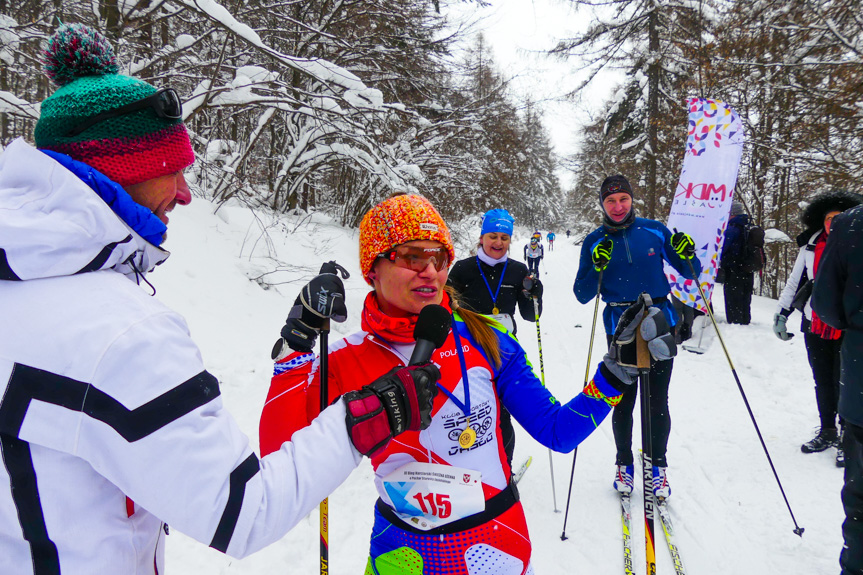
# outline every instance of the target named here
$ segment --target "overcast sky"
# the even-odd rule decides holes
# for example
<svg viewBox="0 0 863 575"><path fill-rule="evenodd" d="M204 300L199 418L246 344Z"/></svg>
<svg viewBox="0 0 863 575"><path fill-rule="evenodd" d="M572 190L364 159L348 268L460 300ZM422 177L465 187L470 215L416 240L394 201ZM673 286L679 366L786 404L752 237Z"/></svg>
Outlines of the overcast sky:
<svg viewBox="0 0 863 575"><path fill-rule="evenodd" d="M465 10L482 18L479 25L491 46L498 65L504 74L511 78L514 91L524 97L528 95L541 103L545 112L545 122L558 154L565 156L577 151L580 126L587 121L591 102L601 102L607 98L614 84L614 77L609 75L596 79L591 86L589 103L562 102L562 96L571 90L581 78L576 75L577 62L565 62L545 56L542 52L553 46L559 39L572 36L574 32L584 29L590 20L590 14L576 13L566 0L490 0L493 6L478 9L472 4L464 4ZM569 181L565 174L559 174L566 185Z"/></svg>

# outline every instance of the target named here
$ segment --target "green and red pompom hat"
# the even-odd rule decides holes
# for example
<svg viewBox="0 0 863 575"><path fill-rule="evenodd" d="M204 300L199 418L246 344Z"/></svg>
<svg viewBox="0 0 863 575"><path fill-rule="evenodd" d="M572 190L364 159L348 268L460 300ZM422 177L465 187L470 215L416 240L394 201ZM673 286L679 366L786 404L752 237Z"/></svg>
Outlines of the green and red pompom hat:
<svg viewBox="0 0 863 575"><path fill-rule="evenodd" d="M53 35L44 54L45 74L60 88L43 102L34 135L37 147L62 153L95 168L123 187L180 171L193 163L195 158L188 134L181 119L160 118L149 108L104 120L73 136L65 135L88 118L109 110L143 99L155 93L157 89L144 81L117 73L119 69L111 46L100 33L82 24L64 24Z"/></svg>

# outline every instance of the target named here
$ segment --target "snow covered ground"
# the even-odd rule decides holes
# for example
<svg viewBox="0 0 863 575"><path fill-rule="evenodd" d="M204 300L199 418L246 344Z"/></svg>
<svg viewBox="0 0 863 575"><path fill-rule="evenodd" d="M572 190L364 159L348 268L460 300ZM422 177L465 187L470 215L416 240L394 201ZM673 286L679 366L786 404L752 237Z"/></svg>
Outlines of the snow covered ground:
<svg viewBox="0 0 863 575"><path fill-rule="evenodd" d="M670 392L672 427L668 456L673 493L670 504L686 572L696 575L837 574L843 515L839 496L843 472L834 465L835 450L805 456L799 446L810 438L818 421L811 374L801 336L785 343L773 336L771 325L776 301L754 297L751 326L725 325L721 289L714 300L720 328L799 525L807 530L801 539L792 533L793 525L718 341L703 356L682 352L676 361ZM324 217L274 219L239 207L223 207L213 215L214 205L199 199L173 213L167 246L173 256L149 277L162 300L185 316L209 370L221 380L224 401L257 447L258 420L271 375L270 349L299 288L328 260L335 259L353 274L346 282L349 320L334 326L333 340L359 328L358 312L368 288L359 276L356 231L343 229ZM621 532L618 498L611 488L615 450L609 420L579 448L565 543L560 538L573 456L555 453L553 461L558 513L554 512L548 451L517 427L516 463L533 455L533 464L519 485L534 547L533 564L537 575L572 574L601 575L622 573ZM546 385L564 402L582 388L594 305L579 305L571 291L580 250L559 233L554 252L547 252L541 278L545 285L545 311L541 323ZM244 560L231 559L173 530L168 540L169 573L269 575L318 572L318 517L315 511L280 542ZM362 573L366 562L374 496L371 467L366 460L330 498L330 561L332 574ZM644 574L644 550L639 482L633 500L635 571ZM520 339L537 369L539 365L535 326L521 322ZM657 523L657 572L664 575L674 571ZM604 353L605 341L599 325L592 358L593 367ZM512 252L517 258L526 237L516 238ZM796 313L788 324L799 326ZM636 439L639 427L636 407Z"/></svg>

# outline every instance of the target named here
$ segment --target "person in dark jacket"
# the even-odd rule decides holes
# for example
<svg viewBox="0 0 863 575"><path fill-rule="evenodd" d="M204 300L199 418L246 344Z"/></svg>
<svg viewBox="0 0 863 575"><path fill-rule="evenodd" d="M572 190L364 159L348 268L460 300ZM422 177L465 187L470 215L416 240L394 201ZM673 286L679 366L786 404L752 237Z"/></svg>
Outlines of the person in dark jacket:
<svg viewBox="0 0 863 575"><path fill-rule="evenodd" d="M528 322L535 322L534 296L542 311L542 283L535 278L529 291L524 289L524 280L529 274L527 265L508 257L513 229L514 219L505 209L494 209L484 215L476 256L463 259L455 263L450 273L448 283L459 292L464 306L475 312L493 316L514 334L518 331L514 319L517 305L521 317Z"/></svg>
<svg viewBox="0 0 863 575"><path fill-rule="evenodd" d="M828 326L844 332L841 354L839 413L844 419L845 481L841 496L846 517L843 526L844 546L840 554L841 575L863 575L863 358L863 270L863 206L858 206L833 218L831 232L824 251L815 281L812 297L812 308Z"/></svg>
<svg viewBox="0 0 863 575"><path fill-rule="evenodd" d="M701 270L700 260L696 258L694 240L683 232L673 233L657 221L635 217L632 187L623 175L614 175L605 179L601 186L599 197L604 213L603 224L585 238L574 288L579 303L585 304L599 293L606 306L602 315L607 337L610 342L623 311L644 292L650 295L654 306L661 309L670 327L677 323L673 307L668 298L670 287L663 268L665 260L686 278L697 278ZM671 494L666 475L666 452L671 423L668 406L668 390L674 360L652 361L649 378L651 403L651 420L654 492L659 497L667 497ZM632 416L637 394L637 385L625 392L621 401L614 409L612 421L617 452L614 488L628 494L633 489Z"/></svg>
<svg viewBox="0 0 863 575"><path fill-rule="evenodd" d="M840 360L843 332L827 325L811 308L809 298L814 280L820 272L820 264L832 226L832 220L839 213L863 203L863 196L843 191L830 191L816 196L802 213L802 220L805 230L796 238L800 249L797 259L779 299L777 312L774 316L774 333L785 342L791 338L786 326L787 319L797 308L802 314L801 331L804 335L806 350L815 383L815 395L819 414L820 426L814 438L801 446L801 451L808 453L820 452L837 445L836 464L841 467L844 463L845 456L842 446L838 443L837 412L839 398ZM844 423L840 416L839 421L840 426Z"/></svg>
<svg viewBox="0 0 863 575"><path fill-rule="evenodd" d="M743 204L739 202L733 202L730 211L730 218L724 236L724 241L720 258L720 264L724 277L723 290L725 305L726 318L729 324L737 324L748 325L751 320L751 302L754 284L754 272L744 270L744 256L746 252L746 231L750 221L749 216L745 213Z"/></svg>
<svg viewBox="0 0 863 575"><path fill-rule="evenodd" d="M534 297L541 316L543 287L538 278L532 278L530 289L525 289L524 279L529 275L527 266L522 263L508 257L513 229L514 219L507 210L495 209L484 214L476 256L460 260L453 265L447 283L461 295L461 305L480 314L489 315L496 319L514 335L518 329L514 319L517 304L522 318L530 322L536 322ZM514 451L515 437L510 415L506 408L501 405L501 433L508 460L511 464Z"/></svg>

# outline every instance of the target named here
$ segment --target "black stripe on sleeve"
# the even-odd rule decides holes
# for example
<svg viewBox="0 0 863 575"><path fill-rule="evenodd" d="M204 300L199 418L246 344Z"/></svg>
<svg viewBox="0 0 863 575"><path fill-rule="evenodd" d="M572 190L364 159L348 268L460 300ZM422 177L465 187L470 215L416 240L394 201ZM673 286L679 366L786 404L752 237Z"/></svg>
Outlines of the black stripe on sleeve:
<svg viewBox="0 0 863 575"><path fill-rule="evenodd" d="M260 469L259 461L256 455L253 453L231 472L229 483L230 487L228 500L210 546L220 552L225 553L229 544L238 520L245 494L245 488L248 481L258 473Z"/></svg>
<svg viewBox="0 0 863 575"><path fill-rule="evenodd" d="M0 405L0 432L17 437L29 406L34 400L61 406L74 411L79 411L108 425L129 442L140 440L219 396L220 392L217 379L205 370L154 399L134 409L130 410L102 391L84 382L21 364L15 364L5 394Z"/></svg>
<svg viewBox="0 0 863 575"><path fill-rule="evenodd" d="M92 271L100 270L118 245L128 243L133 240L132 235L128 235L127 237L120 241L107 244L93 260L76 273L76 275Z"/></svg>
<svg viewBox="0 0 863 575"><path fill-rule="evenodd" d="M33 463L29 443L5 434L0 434L0 449L6 469L10 477L11 495L16 508L24 539L30 544L33 570L34 575L59 575L61 571L57 547L48 535L40 498L35 469Z"/></svg>
<svg viewBox="0 0 863 575"><path fill-rule="evenodd" d="M20 279L17 275L11 268L5 250L2 248L0 248L0 280L20 281Z"/></svg>

